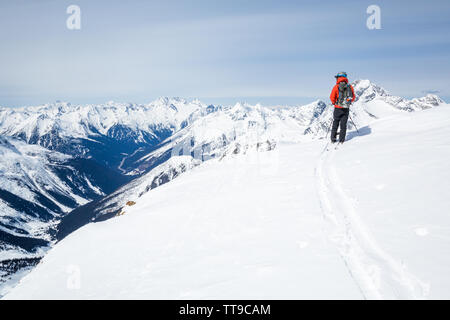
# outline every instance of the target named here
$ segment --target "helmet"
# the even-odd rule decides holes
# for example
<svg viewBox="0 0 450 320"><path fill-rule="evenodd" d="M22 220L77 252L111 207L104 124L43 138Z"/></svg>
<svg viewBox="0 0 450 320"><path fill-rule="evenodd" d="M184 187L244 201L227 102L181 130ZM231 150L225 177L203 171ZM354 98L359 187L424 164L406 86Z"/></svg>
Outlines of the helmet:
<svg viewBox="0 0 450 320"><path fill-rule="evenodd" d="M334 77L336 78L343 77L347 78L347 73L345 72L340 72Z"/></svg>

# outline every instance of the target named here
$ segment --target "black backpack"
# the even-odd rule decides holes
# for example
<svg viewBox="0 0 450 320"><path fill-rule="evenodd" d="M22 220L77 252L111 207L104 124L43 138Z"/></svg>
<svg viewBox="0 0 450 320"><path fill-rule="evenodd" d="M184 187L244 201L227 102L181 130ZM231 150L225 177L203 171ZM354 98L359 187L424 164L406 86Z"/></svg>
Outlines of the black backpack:
<svg viewBox="0 0 450 320"><path fill-rule="evenodd" d="M337 105L338 105L345 108L349 108L353 98L353 93L351 88L349 84L345 82L340 82L338 86L339 96L338 95Z"/></svg>

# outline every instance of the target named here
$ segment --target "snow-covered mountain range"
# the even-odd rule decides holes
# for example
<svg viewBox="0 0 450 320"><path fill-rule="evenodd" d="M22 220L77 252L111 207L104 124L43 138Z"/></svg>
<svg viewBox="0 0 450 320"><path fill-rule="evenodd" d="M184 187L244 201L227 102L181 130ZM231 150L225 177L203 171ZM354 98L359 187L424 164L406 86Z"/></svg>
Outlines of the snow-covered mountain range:
<svg viewBox="0 0 450 320"><path fill-rule="evenodd" d="M109 102L103 105L92 105L74 106L69 103L57 103L33 107L13 108L0 108L0 135L12 136L22 140L29 144L38 144L48 149L87 158L92 157L97 161L103 163L112 168L117 168L126 154L130 154L140 148L147 150L164 139L196 119L209 110L206 106L197 101L188 102L178 98L162 98L147 105L126 104Z"/></svg>
<svg viewBox="0 0 450 320"><path fill-rule="evenodd" d="M11 109L0 107L0 152L2 159L0 166L0 269L5 280L16 271L35 264L54 240L59 240L91 221L100 221L122 214L150 190L166 183L210 159L225 159L233 155L256 151L270 151L276 149L279 143L300 143L322 138L326 135L332 116L332 108L320 99L308 105L277 108L271 108L240 103L233 106L208 106L196 100L190 102L177 98L162 98L147 105L109 103L102 105L75 106L68 103L58 103L41 106ZM400 113L429 109L444 103L439 97L432 95L410 100L390 95L383 89L367 80L358 80L353 83L357 98L351 109L352 119L364 134L365 127L375 120ZM348 127L355 128L351 121Z"/></svg>

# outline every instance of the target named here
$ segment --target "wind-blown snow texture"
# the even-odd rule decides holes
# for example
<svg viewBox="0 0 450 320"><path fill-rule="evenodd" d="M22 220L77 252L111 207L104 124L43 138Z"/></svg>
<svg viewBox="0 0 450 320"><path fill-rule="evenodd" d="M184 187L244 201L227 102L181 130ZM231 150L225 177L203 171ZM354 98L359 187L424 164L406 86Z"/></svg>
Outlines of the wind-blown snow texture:
<svg viewBox="0 0 450 320"><path fill-rule="evenodd" d="M118 104L76 107L65 104L30 108L17 111L0 110L0 133L54 150L70 151L78 157L92 157L110 168L136 179L106 196L80 207L64 217L59 225L59 240L69 235L53 248L33 272L6 297L11 298L237 298L406 298L449 297L449 278L441 288L437 285L449 270L449 262L438 253L448 247L449 220L442 213L450 208L444 197L433 196L437 181L429 177L449 174L444 162L448 154L448 107L436 95L410 100L394 97L368 80L354 82L357 100L351 109L352 118L360 126L358 135L350 123L349 141L340 150L323 152L325 135L332 117L332 108L320 101L304 106L275 109L241 104L230 107L210 106L178 99L161 99L147 106ZM68 267L81 271L80 289L72 289L66 285L70 275L66 273ZM119 141L109 159L95 144L112 145L113 141ZM418 204L424 197L433 203L436 214L423 214L428 210ZM121 216L101 223L90 224L71 234L76 229L91 221L101 221L117 215ZM422 196L423 183L432 187ZM446 190L447 179L442 181L439 190ZM415 175L415 183L402 181ZM440 261L439 267L424 261ZM83 148L73 148L75 139ZM427 171L419 165L428 162ZM421 245L426 251L416 251Z"/></svg>

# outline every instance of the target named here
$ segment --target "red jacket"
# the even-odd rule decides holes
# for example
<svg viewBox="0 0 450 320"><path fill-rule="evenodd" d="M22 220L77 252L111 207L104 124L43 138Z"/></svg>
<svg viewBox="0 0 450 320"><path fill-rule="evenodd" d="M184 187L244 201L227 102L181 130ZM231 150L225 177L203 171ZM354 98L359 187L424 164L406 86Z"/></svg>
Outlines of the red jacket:
<svg viewBox="0 0 450 320"><path fill-rule="evenodd" d="M344 77L340 77L336 79L336 84L333 88L330 97L331 102L335 105L336 108L343 108L343 107L336 105L339 95L339 83L342 82L347 82L348 84L348 79ZM352 101L353 103L355 99L355 95L353 87L350 85L351 90L353 95Z"/></svg>

